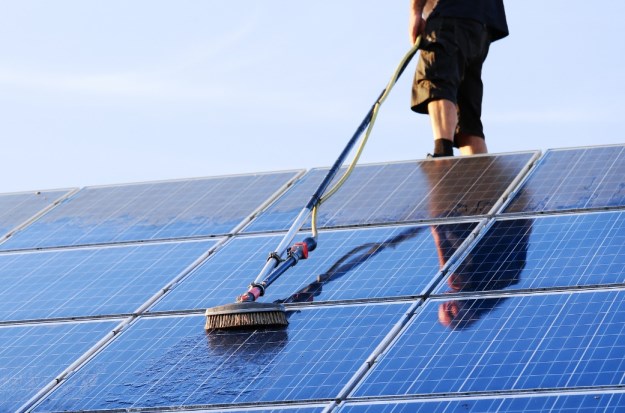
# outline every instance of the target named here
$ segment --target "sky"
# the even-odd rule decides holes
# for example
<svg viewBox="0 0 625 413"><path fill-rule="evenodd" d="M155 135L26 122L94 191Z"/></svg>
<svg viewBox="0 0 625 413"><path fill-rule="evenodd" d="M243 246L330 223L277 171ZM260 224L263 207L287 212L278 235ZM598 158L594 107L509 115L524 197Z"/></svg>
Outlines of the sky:
<svg viewBox="0 0 625 413"><path fill-rule="evenodd" d="M1 193L300 169L332 165L410 47L407 28L409 0L319 0L314 2L286 0L130 0L0 0L0 136L3 143ZM483 75L485 86L483 118L490 153L623 143L622 121L624 114L625 1L605 0L591 4L580 0L509 0L505 2L511 36L492 44ZM433 149L429 119L409 110L411 81L416 63L415 58L383 106L361 163L420 159Z"/></svg>

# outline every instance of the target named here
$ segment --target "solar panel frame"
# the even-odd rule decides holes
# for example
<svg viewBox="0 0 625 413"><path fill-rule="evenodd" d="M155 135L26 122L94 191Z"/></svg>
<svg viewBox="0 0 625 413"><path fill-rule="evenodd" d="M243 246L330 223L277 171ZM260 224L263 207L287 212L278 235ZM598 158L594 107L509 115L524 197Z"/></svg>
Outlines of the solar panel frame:
<svg viewBox="0 0 625 413"><path fill-rule="evenodd" d="M77 191L75 188L61 189L7 193L0 194L0 244L17 231L25 227L40 216ZM37 197L52 197L43 200L43 203L36 199L37 204L31 209L27 204L33 204L32 196ZM15 205L15 200L19 201ZM14 204L11 208L10 204ZM12 218L9 214L13 214Z"/></svg>
<svg viewBox="0 0 625 413"><path fill-rule="evenodd" d="M430 397L476 393L559 391L594 388L623 387L625 376L625 344L614 343L625 326L625 318L617 309L624 304L625 290L608 289L499 295L493 296L456 297L429 299L416 311L415 315L349 397Z"/></svg>
<svg viewBox="0 0 625 413"><path fill-rule="evenodd" d="M19 325L0 325L0 383L0 411L18 411L31 400L37 396L38 392L50 382L54 382L58 377L62 377L70 366L118 324L120 320L97 320L99 321L54 323Z"/></svg>
<svg viewBox="0 0 625 413"><path fill-rule="evenodd" d="M618 412L625 408L625 394L621 391L598 390L594 392L582 393L571 392L555 394L551 393L521 394L486 395L451 398L411 399L390 399L366 401L348 401L335 411L339 413L446 413L460 411L469 411L473 413L489 413L493 412L520 413L537 413L541 412L562 413L584 412L589 413L599 413Z"/></svg>
<svg viewBox="0 0 625 413"><path fill-rule="evenodd" d="M625 286L625 216L625 210L602 211L514 216L497 216L481 232L471 247L467 249L450 270L448 275L434 291L434 295L447 294L474 294L480 292L574 288L584 287L593 288Z"/></svg>
<svg viewBox="0 0 625 413"><path fill-rule="evenodd" d="M542 157L531 172L516 190L515 196L510 199L502 213L515 215L555 212L580 211L625 207L625 182L621 179L625 174L625 145L605 145L580 147L549 149ZM608 157L591 162L584 162L584 158L600 152L606 152ZM597 177L591 175L592 170L601 175L596 183ZM565 198L569 194L576 194L577 198ZM563 179L560 175L565 170L569 171ZM583 171L584 176L574 175L578 171ZM566 159L565 155L570 155L572 159ZM615 184L617 191L612 190ZM561 188L568 188L564 192ZM610 154L615 159L610 159Z"/></svg>
<svg viewBox="0 0 625 413"><path fill-rule="evenodd" d="M55 208L42 216L35 222L0 245L0 250L17 250L133 242L194 238L224 235L238 231L270 203L272 199L284 191L302 174L303 170L286 171L233 175L199 178L84 187ZM228 197L229 203L218 201L217 194L222 198ZM257 193L252 198L250 188L256 189ZM236 190L237 198L228 193Z"/></svg>
<svg viewBox="0 0 625 413"><path fill-rule="evenodd" d="M4 324L17 321L89 317L130 313L140 311L144 305L162 294L162 290L179 277L198 265L218 244L217 239L198 241L162 242L128 245L113 245L94 247L0 253L0 276L6 284L0 292L0 319Z"/></svg>

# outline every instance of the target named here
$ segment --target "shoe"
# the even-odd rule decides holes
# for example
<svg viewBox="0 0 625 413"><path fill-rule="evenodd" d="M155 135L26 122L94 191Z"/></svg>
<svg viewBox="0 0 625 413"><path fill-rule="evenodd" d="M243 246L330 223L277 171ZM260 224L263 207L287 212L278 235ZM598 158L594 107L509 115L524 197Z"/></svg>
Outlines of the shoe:
<svg viewBox="0 0 625 413"><path fill-rule="evenodd" d="M431 159L445 157L448 157L444 155L439 155L427 153L426 158L427 159Z"/></svg>

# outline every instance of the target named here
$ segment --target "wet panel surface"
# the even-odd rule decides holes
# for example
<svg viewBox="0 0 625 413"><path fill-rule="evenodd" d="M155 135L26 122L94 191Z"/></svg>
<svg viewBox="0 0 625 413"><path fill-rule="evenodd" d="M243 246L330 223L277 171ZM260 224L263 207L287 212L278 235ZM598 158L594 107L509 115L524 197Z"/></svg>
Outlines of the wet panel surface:
<svg viewBox="0 0 625 413"><path fill-rule="evenodd" d="M175 406L261 402L303 401L335 398L340 390L407 309L410 304L389 304L304 310L289 314L289 327L281 330L269 329L264 330L203 332L205 316L150 318L140 320L49 397L36 411Z"/></svg>
<svg viewBox="0 0 625 413"><path fill-rule="evenodd" d="M480 215L488 213L510 184L532 157L533 152L507 155L482 156L358 166L340 190L319 208L318 225L323 227L420 221L425 219ZM325 175L326 170L312 170L247 228L244 232L254 232L286 230L308 200Z"/></svg>
<svg viewBox="0 0 625 413"><path fill-rule="evenodd" d="M475 227L473 223L430 226L406 226L320 232L317 249L312 252L307 260L303 260L289 270L267 289L262 301L303 302L420 295L428 283L433 281L440 268L441 260L447 260ZM267 255L281 241L279 236L267 237L239 237L217 253L155 306L152 311L199 309L228 303L244 292L264 265ZM301 240L305 236L299 236L296 240Z"/></svg>

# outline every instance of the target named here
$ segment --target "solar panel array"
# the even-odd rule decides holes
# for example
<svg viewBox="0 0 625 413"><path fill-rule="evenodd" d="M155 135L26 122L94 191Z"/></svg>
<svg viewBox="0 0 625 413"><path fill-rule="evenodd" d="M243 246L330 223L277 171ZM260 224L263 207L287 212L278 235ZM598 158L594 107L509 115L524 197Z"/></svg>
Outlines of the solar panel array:
<svg viewBox="0 0 625 413"><path fill-rule="evenodd" d="M51 192L44 203L36 203L45 192L0 196L26 216L0 215L0 227L7 235L0 245L0 279L5 287L0 293L0 411L78 411L332 412L355 413L442 412L621 411L625 406L625 177L622 164L625 146L608 146L366 165L358 166L343 188L319 210L319 247L274 283L261 300L286 304L289 327L204 332L204 309L230 302L247 288L327 170L323 169L140 184Z"/></svg>

